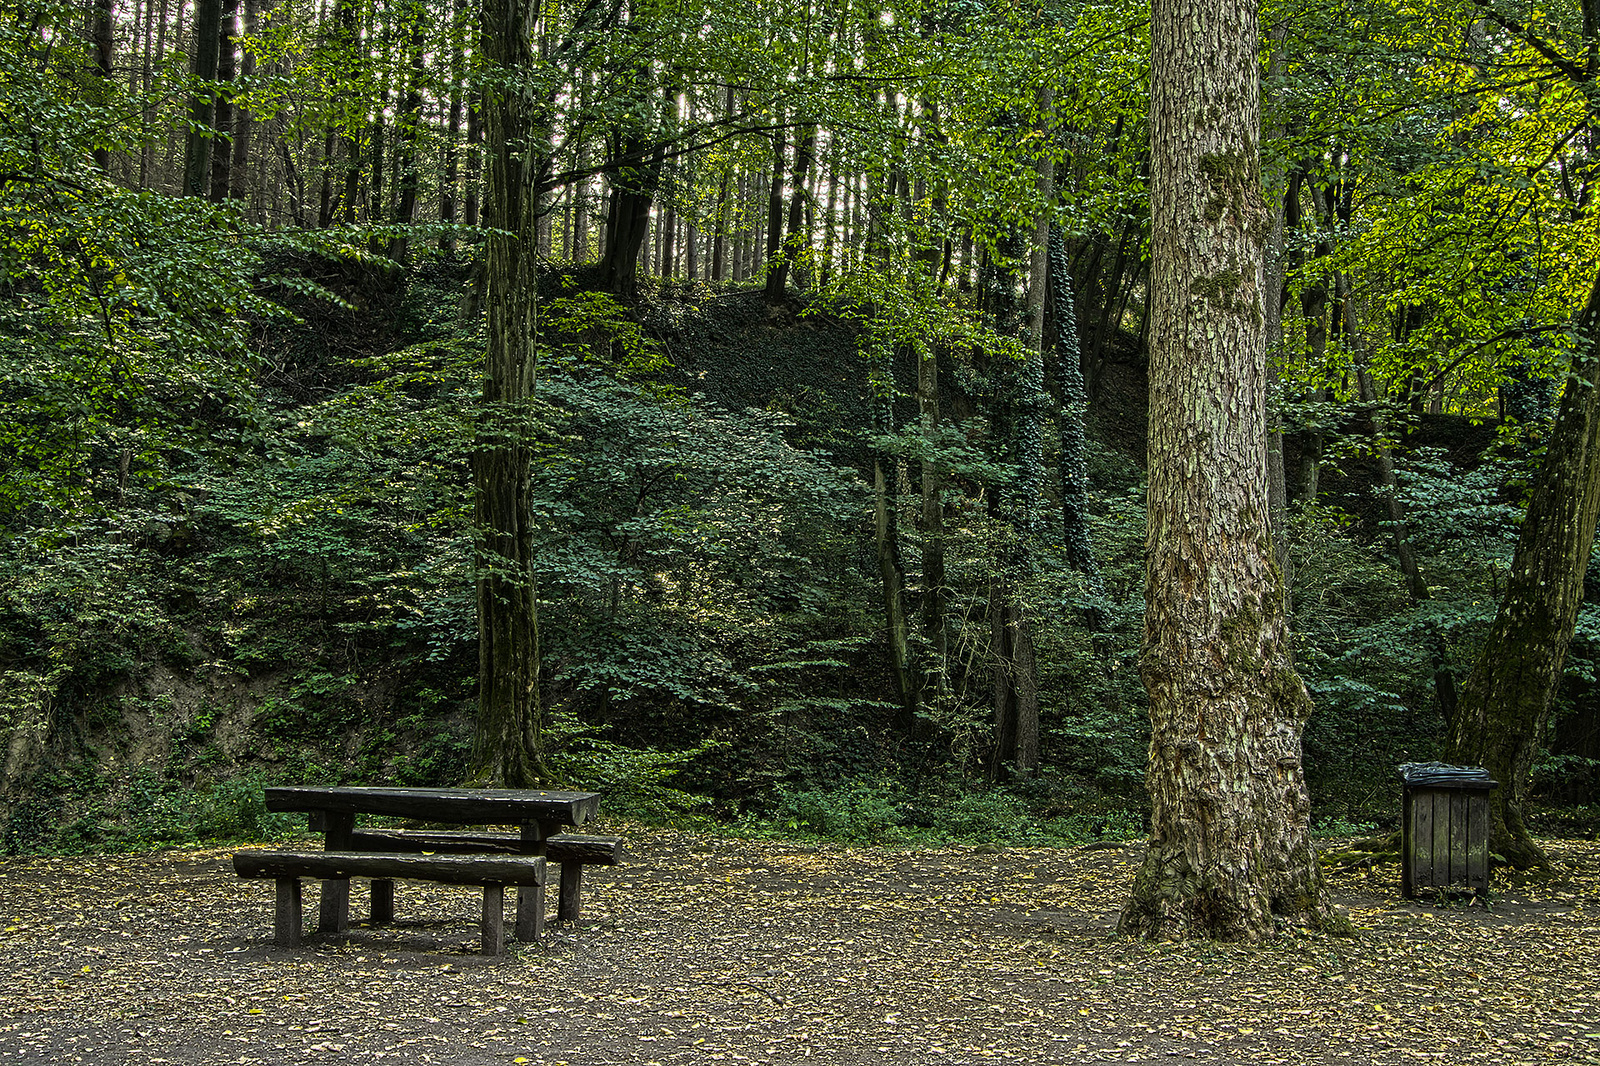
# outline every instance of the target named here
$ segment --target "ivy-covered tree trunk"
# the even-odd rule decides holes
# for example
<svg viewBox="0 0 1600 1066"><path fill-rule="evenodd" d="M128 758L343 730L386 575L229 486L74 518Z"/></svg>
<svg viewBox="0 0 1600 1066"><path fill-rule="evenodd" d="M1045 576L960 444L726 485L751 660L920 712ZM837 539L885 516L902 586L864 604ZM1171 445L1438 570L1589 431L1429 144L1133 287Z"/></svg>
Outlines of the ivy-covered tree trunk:
<svg viewBox="0 0 1600 1066"><path fill-rule="evenodd" d="M531 9L526 0L487 0L482 9L481 51L494 76L485 86L482 103L487 171L485 186L487 351L483 386L484 415L472 459L477 537L477 600L479 623L479 709L472 752L473 777L484 784L531 788L545 783L538 682L540 660L535 577L533 572L530 491L529 403L535 386L536 312L534 177L535 105L525 82L535 60L530 38Z"/></svg>
<svg viewBox="0 0 1600 1066"><path fill-rule="evenodd" d="M1506 591L1485 644L1463 690L1450 731L1447 757L1455 763L1485 766L1500 785L1491 795L1491 850L1519 868L1547 865L1547 858L1529 835L1523 813L1532 763L1539 751L1576 621L1600 509L1600 281L1597 277L1578 324L1572 362L1545 454L1520 531Z"/></svg>
<svg viewBox="0 0 1600 1066"><path fill-rule="evenodd" d="M1092 591L1098 594L1103 588L1089 533L1087 450L1087 424L1088 402L1082 368L1076 314L1076 302L1064 236L1059 227L1052 227L1049 236L1049 294L1054 314L1057 361L1056 377L1062 400L1056 417L1060 451L1059 463L1064 553L1069 567L1087 577Z"/></svg>
<svg viewBox="0 0 1600 1066"><path fill-rule="evenodd" d="M1146 615L1142 676L1149 694L1152 732L1147 778L1152 807L1150 844L1120 922L1125 933L1164 939L1196 936L1251 940L1273 935L1280 919L1321 927L1333 917L1310 837L1299 737L1311 703L1288 659L1286 626L1267 516L1263 248L1267 221L1260 193L1257 16L1252 0L1155 0L1152 21L1152 295Z"/></svg>

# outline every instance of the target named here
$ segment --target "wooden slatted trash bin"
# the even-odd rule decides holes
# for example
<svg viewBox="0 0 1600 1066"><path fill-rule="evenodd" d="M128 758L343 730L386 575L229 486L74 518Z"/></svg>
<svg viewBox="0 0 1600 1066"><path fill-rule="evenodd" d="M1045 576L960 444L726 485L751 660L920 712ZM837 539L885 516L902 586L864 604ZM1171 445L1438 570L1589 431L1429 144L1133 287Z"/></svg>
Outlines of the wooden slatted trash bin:
<svg viewBox="0 0 1600 1066"><path fill-rule="evenodd" d="M1487 890L1489 875L1489 793L1497 784L1483 768L1454 766L1437 763L1408 763L1399 767L1402 789L1402 896L1413 899L1420 890L1462 889L1482 894Z"/></svg>

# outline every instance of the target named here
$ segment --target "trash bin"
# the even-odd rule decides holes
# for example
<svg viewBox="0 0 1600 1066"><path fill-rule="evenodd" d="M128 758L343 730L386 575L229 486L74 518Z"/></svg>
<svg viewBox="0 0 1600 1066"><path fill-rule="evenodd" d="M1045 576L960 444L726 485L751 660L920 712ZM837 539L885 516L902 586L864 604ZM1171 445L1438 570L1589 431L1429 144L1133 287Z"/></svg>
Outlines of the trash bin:
<svg viewBox="0 0 1600 1066"><path fill-rule="evenodd" d="M1454 766L1437 763L1408 763L1397 768L1402 782L1402 896L1412 898L1418 890L1460 888L1480 893L1487 891L1489 871L1489 793L1497 784L1483 768Z"/></svg>

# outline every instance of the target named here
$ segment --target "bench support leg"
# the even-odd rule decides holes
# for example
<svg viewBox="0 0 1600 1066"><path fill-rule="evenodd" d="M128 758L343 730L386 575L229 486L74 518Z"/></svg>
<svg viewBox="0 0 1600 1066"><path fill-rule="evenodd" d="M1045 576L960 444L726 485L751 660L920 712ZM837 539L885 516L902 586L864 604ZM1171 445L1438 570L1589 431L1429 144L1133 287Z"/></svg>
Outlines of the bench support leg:
<svg viewBox="0 0 1600 1066"><path fill-rule="evenodd" d="M350 885L349 879L322 880L319 923L319 932L344 933L348 928L348 904Z"/></svg>
<svg viewBox="0 0 1600 1066"><path fill-rule="evenodd" d="M484 955L497 956L503 953L504 947L504 885L494 884L484 886L483 893L482 924L481 930L482 944L481 951Z"/></svg>
<svg viewBox="0 0 1600 1066"><path fill-rule="evenodd" d="M519 885L517 899L517 911L515 935L517 940L524 942L538 942L543 939L545 918L545 884Z"/></svg>
<svg viewBox="0 0 1600 1066"><path fill-rule="evenodd" d="M302 934L302 896L301 881L296 877L276 878L276 902L274 928L276 945L290 947L300 945Z"/></svg>
<svg viewBox="0 0 1600 1066"><path fill-rule="evenodd" d="M394 918L395 880L388 878L376 878L371 881L371 919L373 926L392 923Z"/></svg>
<svg viewBox="0 0 1600 1066"><path fill-rule="evenodd" d="M583 867L580 862L563 862L561 866L558 911L558 919L566 921L575 921L579 919L581 911L581 890Z"/></svg>
<svg viewBox="0 0 1600 1066"><path fill-rule="evenodd" d="M324 880L322 884L319 930L323 932L344 933L348 927L349 879ZM324 812L325 851L343 851L349 849L354 820L354 812Z"/></svg>

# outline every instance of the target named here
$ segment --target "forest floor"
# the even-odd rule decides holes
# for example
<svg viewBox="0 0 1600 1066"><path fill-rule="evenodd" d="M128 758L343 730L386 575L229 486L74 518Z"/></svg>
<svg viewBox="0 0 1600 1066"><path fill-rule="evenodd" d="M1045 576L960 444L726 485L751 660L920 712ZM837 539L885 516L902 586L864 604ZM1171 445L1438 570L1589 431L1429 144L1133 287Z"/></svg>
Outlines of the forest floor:
<svg viewBox="0 0 1600 1066"><path fill-rule="evenodd" d="M399 925L280 949L271 944L272 883L236 879L224 850L103 857L22 857L0 860L0 1063L247 1063L644 1064L777 1063L860 1064L1155 1062L1254 1063L1600 1063L1600 842L1549 842L1555 873L1537 880L1498 878L1488 906L1403 902L1395 866L1332 875L1334 894L1359 931L1352 937L1299 936L1261 947L1131 942L1113 931L1139 848L867 850L627 830L630 865L587 872L584 920L498 959L477 956L477 890L405 883L398 892Z"/></svg>

